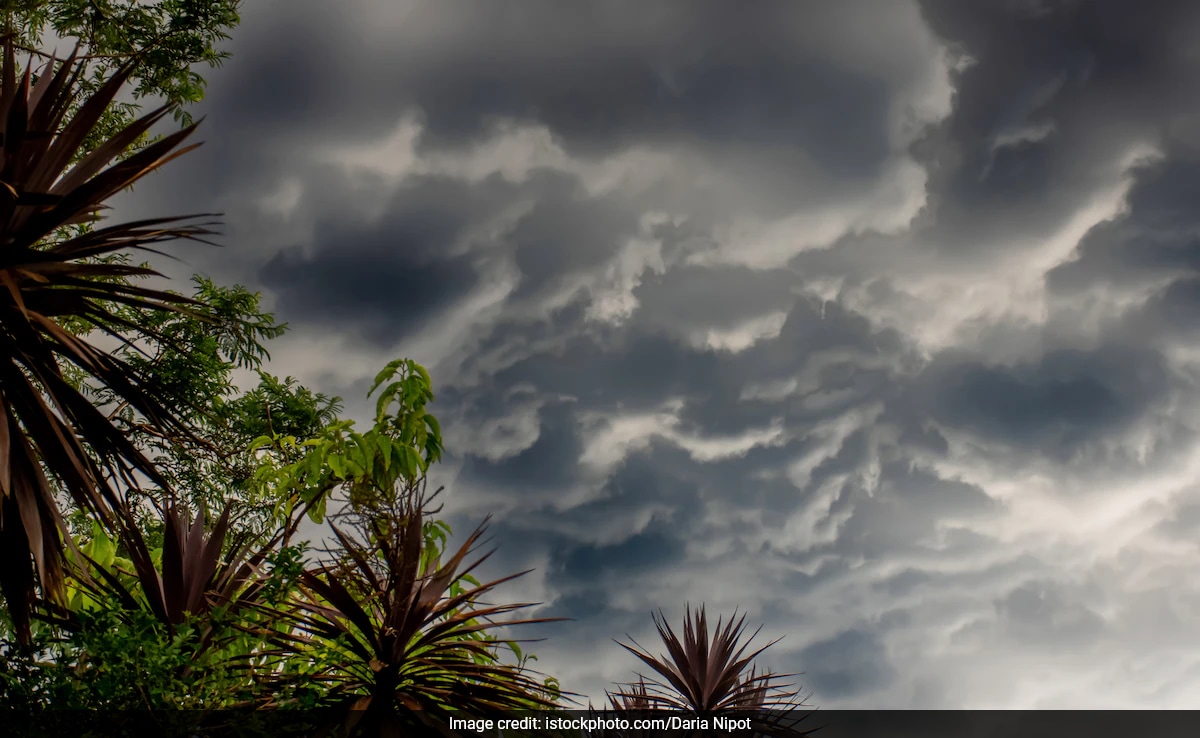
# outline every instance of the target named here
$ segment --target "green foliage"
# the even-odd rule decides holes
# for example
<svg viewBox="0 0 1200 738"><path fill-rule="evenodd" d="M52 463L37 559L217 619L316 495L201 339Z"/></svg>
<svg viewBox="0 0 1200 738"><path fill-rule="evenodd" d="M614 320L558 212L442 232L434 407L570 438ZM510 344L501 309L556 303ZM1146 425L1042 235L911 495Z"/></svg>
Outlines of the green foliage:
<svg viewBox="0 0 1200 738"><path fill-rule="evenodd" d="M180 224L197 216L154 218L100 228L63 239L64 229L103 220L99 213L113 195L195 146L180 147L195 127L186 127L116 162L119 156L166 114L165 107L143 116L106 139L83 159L78 157L84 142L128 79L133 67L125 64L82 102L75 84L83 68L72 58L47 68L34 85L28 69L19 81L11 38L4 43L0 119L6 154L0 175L0 367L0 546L13 557L0 571L0 590L21 637L29 637L28 617L37 596L60 598L63 584L62 515L58 493L106 524L125 503L113 482L135 485L137 472L160 484L166 483L151 461L62 373L66 365L109 390L162 432L187 436L191 429L163 388L94 343L63 330L64 322L83 322L124 341L131 329L153 336L154 326L132 324L112 309L115 304L145 314L182 310L190 301L169 292L131 285L129 279L154 275L151 269L95 259L127 251L153 251L157 244L179 239L202 240L212 232L203 223Z"/></svg>
<svg viewBox="0 0 1200 738"><path fill-rule="evenodd" d="M204 239L208 224L178 225L174 217L95 229L96 213L107 199L188 148L174 150L193 131L185 107L203 97L204 80L192 67L226 58L215 46L238 21L239 0L0 0L5 39L3 121L5 148L23 165L0 172L0 242L0 457L0 582L9 608L0 613L0 706L22 709L127 710L343 706L368 695L381 707L416 702L441 711L463 708L552 706L562 697L556 680L536 680L519 642L499 638L499 616L531 605L486 605L479 598L512 577L481 584L464 561L483 528L452 551L450 527L425 506L424 479L443 451L428 371L408 358L389 363L375 379L376 413L367 431L339 418L341 401L265 372L266 344L287 328L260 308L260 295L196 276L189 296L140 284L155 272L129 255L173 238ZM305 512L315 521L349 515L358 525L318 564L290 540ZM76 55L61 65L39 48L44 30L81 42ZM169 112L190 127L162 138L150 131ZM91 341L101 334L119 343L114 350L98 350ZM142 98L164 106L135 120ZM126 81L133 81L133 103L116 100ZM240 371L258 378L245 392L236 385ZM12 47L31 53L22 70ZM386 581L390 601L369 585ZM189 524L182 510L199 511Z"/></svg>
<svg viewBox="0 0 1200 738"><path fill-rule="evenodd" d="M522 619L500 623L494 618L526 608L531 604L484 605L480 599L512 576L479 585L465 585L463 580L487 555L470 564L465 561L485 529L481 526L448 558L422 556L421 546L428 538L422 512L424 501L419 493L413 492L398 506L350 515L351 533L331 525L339 544L337 557L300 574L302 596L291 611L280 614L294 626L272 637L284 651L310 654L317 650L331 652L323 676L333 685L324 701L341 709L345 729L365 729L369 734L394 735L434 722L448 728L448 718L464 711L480 714L495 710L554 708L557 694L551 694L524 662L507 665L499 655L504 642L494 635L498 627L546 622L551 619Z"/></svg>
<svg viewBox="0 0 1200 738"><path fill-rule="evenodd" d="M177 402L194 432L189 436L164 433L115 400L110 392L80 382L97 404L110 408L111 416L152 460L180 499L193 508L219 509L229 502L242 527L267 535L273 521L251 483L258 461L250 449L255 438L275 432L299 438L312 438L333 422L342 407L340 399L313 392L290 377L281 380L261 370L269 355L265 343L282 335L287 328L260 307L261 296L239 285L224 288L201 276L195 276L191 299L195 303L191 311L166 314L125 315L129 321L149 328L135 345L123 344L113 352L133 368L161 384ZM251 370L258 376L258 385L242 393L234 382L237 370ZM162 502L163 489L147 488L152 499ZM292 462L297 456L284 454L279 461ZM204 398L202 407L193 407L195 398ZM76 517L76 531L87 522Z"/></svg>
<svg viewBox="0 0 1200 738"><path fill-rule="evenodd" d="M350 422L334 420L306 441L279 435L258 439L258 470L251 482L229 493L233 499L257 496L279 500L274 536L265 542L239 520L240 543L223 543L231 515L208 522L200 515L189 527L172 507L154 528L150 519L118 528L116 538L97 523L75 540L80 554L68 584L66 606L44 602L39 637L51 633L55 638L8 654L3 669L11 704L99 709L209 708L253 705L262 708L344 708L367 696L380 703L360 727L390 725L389 707L417 701L436 711L492 707L545 707L557 704L563 693L554 679L537 675L519 641L498 637L499 627L546 620L502 621L495 617L530 606L483 604L480 599L512 576L482 584L471 574L480 561L464 562L483 532L482 526L456 549L449 549L452 531L445 521L427 517L429 499L422 494L426 472L442 453L439 425L426 408L433 396L429 374L418 364L405 358L391 363L376 377L377 413L370 431L357 433ZM331 413L317 411L316 393L264 374L256 390L221 400L223 407L241 407L243 412L229 416L241 435L263 429L303 430ZM347 493L349 504L330 518L351 521L352 536L335 527L336 546L317 564L308 561L303 547L288 544L291 529L303 513L328 504L337 488ZM228 371L236 362L200 342L212 374ZM224 384L195 378L193 387L224 391ZM139 660L149 665L137 682L127 673ZM257 302L241 300L239 309L253 313ZM253 540L260 540L259 554L246 557ZM123 682L133 691L115 694Z"/></svg>
<svg viewBox="0 0 1200 738"><path fill-rule="evenodd" d="M50 29L58 38L77 39L83 46L89 72L78 83L83 92L90 93L120 65L135 59L133 99L155 98L169 105L177 121L187 125L193 122L185 107L203 99L207 81L193 68L201 64L217 68L230 54L217 48L219 43L229 39L228 31L239 24L240 0L162 0L152 3L135 0L0 0L0 13L6 32L14 34L18 47L44 59L48 56L42 49L44 31ZM117 104L102 119L92 146L131 122L139 106L134 102Z"/></svg>
<svg viewBox="0 0 1200 738"><path fill-rule="evenodd" d="M298 504L306 507L315 523L323 519L330 496L335 490L344 489L352 506L358 510L389 505L426 474L430 464L440 459L442 451L440 427L425 405L434 399L428 372L413 360L399 359L388 364L376 377L369 395L383 387L377 399L374 426L365 432L357 432L353 421L332 422L313 438L301 441L294 435L278 433L265 434L254 440L250 448L260 456L253 483L263 496L276 500L276 519L285 519Z"/></svg>
<svg viewBox="0 0 1200 738"><path fill-rule="evenodd" d="M134 606L94 588L72 600L68 620L50 618L36 630L31 644L23 646L8 637L0 637L0 704L9 709L95 710L146 710L223 709L252 704L262 699L262 685L254 670L272 668L273 661L257 632L277 627L269 615L270 608L283 607L296 593L297 580L303 568L304 546L283 546L270 553L261 572L258 601L265 610L232 610L220 607L187 617L175 625L164 621L147 606ZM128 559L118 554L112 541L92 541L82 551L103 558L107 569L121 574L124 582L137 582L133 574L123 568ZM288 666L294 694L316 691L305 681L305 673L316 669L298 660ZM0 633L12 633L11 627L0 627Z"/></svg>
<svg viewBox="0 0 1200 738"><path fill-rule="evenodd" d="M132 573L135 569L132 562L127 556L118 556L118 543L110 538L106 530L97 521L92 521L93 529L89 540L76 540L79 551L83 555L86 568L95 576L100 576L95 570L103 570L107 575L120 579L128 589L136 586L136 579ZM99 601L86 588L82 587L77 579L69 579L66 588L66 609L72 612L93 611L107 604Z"/></svg>
<svg viewBox="0 0 1200 738"><path fill-rule="evenodd" d="M221 663L197 659L191 644L197 635L190 624L170 634L161 623L144 611L129 613L111 607L84 610L80 614L80 628L56 656L55 662L48 669L49 683L46 704L58 709L196 709L220 705L228 701L227 691L233 687L228 673Z"/></svg>

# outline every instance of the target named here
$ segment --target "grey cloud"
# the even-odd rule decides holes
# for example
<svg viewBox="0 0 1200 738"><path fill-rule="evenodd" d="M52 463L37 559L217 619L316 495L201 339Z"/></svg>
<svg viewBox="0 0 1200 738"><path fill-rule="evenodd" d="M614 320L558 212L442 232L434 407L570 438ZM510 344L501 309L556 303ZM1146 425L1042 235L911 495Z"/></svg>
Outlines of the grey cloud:
<svg viewBox="0 0 1200 738"><path fill-rule="evenodd" d="M540 613L578 618L542 633L541 666L592 697L636 667L608 639L650 633L649 611L706 600L725 613L737 605L806 648L774 654L772 667L805 672L817 703L852 707L1005 704L1026 670L1059 627L1081 628L1078 673L1059 675L1065 694L1091 694L1081 674L1133 663L1121 641L1149 621L1174 634L1185 628L1163 593L1142 599L1135 578L1148 569L1167 582L1176 564L1157 547L1192 530L1191 489L1168 478L1193 445L1186 412L1190 370L1175 357L1194 335L1197 166L1185 117L1196 111L1193 5L1180 2L922 2L925 24L975 62L952 74L953 108L939 121L937 50L905 2L628 3L367 3L352 8L305 1L249 5L227 68L211 73L204 150L128 202L169 212L228 208L228 250L196 257L201 265L263 288L294 332L286 346L313 366L271 368L290 375L346 367L337 389L360 415L367 363L405 351L430 366L447 439L448 513L458 530L496 509L494 576L536 566L519 591L546 602ZM1117 477L1145 496L1146 538L1121 528L1084 542L1068 521L1044 521L991 487L1032 470L1052 477L1033 511L1074 504L1059 490L1095 477L1113 498ZM1035 261L1056 231L1113 186L1131 145L1167 141L1163 163L1138 172L1125 214L1095 226L1065 263ZM1032 272L1049 263L1045 326L1017 292L998 296L967 334L933 330L932 309L1005 285L993 265L1007 260ZM800 213L807 215L779 248L828 236L777 269L706 262L751 248L730 229ZM1107 598L1145 608L1100 630L1087 615L1093 596L1060 585L1090 576L1077 561L1107 560ZM632 429L629 449L610 442L611 467L584 469L591 422L606 429L637 415L669 418ZM787 314L778 332L736 350L704 347L705 336L778 311ZM423 126L410 169L382 143L414 111ZM617 318L595 316L596 286L614 281L635 306ZM863 200L909 152L923 168L894 193ZM492 141L516 122L547 131L537 153ZM871 220L898 199L926 205L909 227ZM658 241L649 265L629 265L617 257L631 235ZM1154 433L1141 461L1135 448L1073 457L1122 440L1144 425ZM358 167L334 158L351 143L371 153ZM469 161L470 179L438 165L440 155ZM721 451L766 428L778 431L772 441ZM283 191L295 200L273 211L261 202ZM514 292L476 305L512 277ZM1090 309L1108 317L1092 332Z"/></svg>
<svg viewBox="0 0 1200 738"><path fill-rule="evenodd" d="M543 392L567 394L593 404L599 401L615 402L619 393L620 401L630 408L653 406L674 395L695 393L699 387L708 386L719 361L712 352L694 350L671 336L633 330L623 334L614 345L604 345L589 337L578 336L566 342L559 354L531 357L495 373L495 380L499 385L532 382ZM620 378L619 384L613 385L613 378Z"/></svg>
<svg viewBox="0 0 1200 738"><path fill-rule="evenodd" d="M677 564L682 557L683 549L679 542L662 529L657 527L635 534L621 543L605 546L573 547L563 552L562 564L553 572L555 578L568 583L566 587L586 586L595 581L597 569L610 575L623 576L642 570L667 567Z"/></svg>
<svg viewBox="0 0 1200 738"><path fill-rule="evenodd" d="M1164 519L1157 524L1158 531L1170 537L1180 541L1192 541L1200 532L1200 502L1186 502L1173 511L1170 517Z"/></svg>
<svg viewBox="0 0 1200 738"><path fill-rule="evenodd" d="M368 336L376 340L395 340L420 329L427 320L458 297L465 295L479 280L468 259L460 258L429 263L412 262L399 253L374 253L359 250L353 260L325 252L309 259L293 249L277 253L262 269L262 283L268 287L281 287L279 307L287 318L329 324L341 324L347 321L363 324ZM363 295L356 304L338 298L347 294Z"/></svg>
<svg viewBox="0 0 1200 738"><path fill-rule="evenodd" d="M690 346L666 328L642 328L635 323L619 330L589 334L582 326L583 316L561 313L563 343L551 353L540 353L515 362L491 374L481 386L467 390L450 389L445 397L449 413L462 404L465 419L475 423L508 414L504 388L531 386L538 393L575 399L560 412L574 414L589 410L632 412L657 409L668 398L682 398L679 429L702 437L741 433L767 426L777 417L798 431L815 427L822 419L869 401L888 397L886 369L864 369L857 364L858 356L885 356L901 349L894 336L871 334L868 323L831 304L822 319L820 306L803 301L793 303L780 335L733 355ZM835 393L835 400L810 408L802 395L781 400L744 398L743 394L749 383L785 379L804 370L805 362L836 351L847 351L844 358L832 361L814 377L824 391ZM540 327L498 326L484 345L534 343L529 334ZM797 453L795 448L753 450L759 464L771 457ZM575 431L558 423L543 432L561 443Z"/></svg>
<svg viewBox="0 0 1200 738"><path fill-rule="evenodd" d="M797 361L817 356L824 351L840 349L857 350L866 355L890 355L903 354L906 349L904 338L892 331L877 329L862 315L849 310L836 301L822 301L809 298L795 301L778 338L755 345L740 355L748 370L758 366L757 371L766 376L777 376L797 368Z"/></svg>
<svg viewBox="0 0 1200 738"><path fill-rule="evenodd" d="M1114 347L1092 352L1065 350L1049 352L1036 363L1003 368L970 362L937 364L928 370L924 386L940 420L978 433L991 440L1061 457L1136 420L1163 399L1167 371L1162 357L1152 352Z"/></svg>
<svg viewBox="0 0 1200 738"><path fill-rule="evenodd" d="M981 488L958 481L942 479L929 471L914 467L909 460L886 463L881 470L881 488L868 499L859 500L836 545L843 551L851 551L875 559L884 560L902 553L920 551L937 532L937 521L948 519L961 520L979 520L994 519L999 512L998 506ZM956 550L960 555L971 553L981 541L970 536L948 537L942 544L946 555ZM909 573L909 584L917 580Z"/></svg>
<svg viewBox="0 0 1200 738"><path fill-rule="evenodd" d="M733 327L743 321L775 311L789 309L794 299L794 276L784 271L757 272L743 267L715 267L682 266L663 273L647 275L632 292L639 302L639 320L654 323L666 328L694 328Z"/></svg>
<svg viewBox="0 0 1200 738"><path fill-rule="evenodd" d="M515 490L525 487L554 487L572 481L575 477L578 458L582 450L570 403L558 402L544 406L538 414L540 433L537 439L530 447L511 457L495 461L475 457L468 453L463 472L468 478L475 477Z"/></svg>
<svg viewBox="0 0 1200 738"><path fill-rule="evenodd" d="M1129 329L1142 331L1142 335L1151 336L1164 333L1183 340L1195 340L1197 331L1200 330L1200 276L1176 280L1144 304L1142 310L1129 316Z"/></svg>
<svg viewBox="0 0 1200 738"><path fill-rule="evenodd" d="M464 231L503 201L505 187L475 188L444 179L428 178L405 183L396 193L384 216L376 223L363 223L361 214L350 211L321 213L315 226L309 255L294 247L277 252L261 269L258 277L279 296L279 308L285 317L326 324L362 324L375 340L391 341L420 329L425 321L469 292L481 280L470 256L461 248Z"/></svg>
<svg viewBox="0 0 1200 738"><path fill-rule="evenodd" d="M1074 648L1085 647L1105 633L1105 623L1099 615L1080 601L1081 592L1077 588L1054 581L1034 581L1024 583L995 603L996 611L1007 636L1024 640L1035 639L1039 642L1057 648Z"/></svg>
<svg viewBox="0 0 1200 738"><path fill-rule="evenodd" d="M579 183L568 177L545 171L535 179L537 194L532 210L519 218L505 235L505 240L513 247L515 262L523 276L516 296L520 297L535 291L553 279L568 276L575 272L600 265L613 255L624 239L636 232L636 223L628 208L622 208L615 202L587 197Z"/></svg>
<svg viewBox="0 0 1200 738"><path fill-rule="evenodd" d="M374 222L349 196L344 204L312 202L317 215L308 248L289 247L281 249L260 268L259 279L277 295L282 316L306 321L361 325L370 339L392 343L420 330L428 320L466 296L486 280L480 275L498 260L510 256L521 273L515 300L537 293L554 281L603 262L620 246L622 235L633 230L628 212L611 199L588 199L572 176L543 170L519 185L493 176L479 185L441 176L414 176L402 181L388 199L383 216ZM504 215L524 202L534 202L532 209L505 227ZM480 232L482 223L505 229L500 233Z"/></svg>
<svg viewBox="0 0 1200 738"><path fill-rule="evenodd" d="M894 671L888 660L886 647L877 634L867 630L853 629L845 631L830 639L811 644L799 652L796 660L805 666L806 686L812 690L817 698L836 699L872 691L888 682L892 677Z"/></svg>
<svg viewBox="0 0 1200 738"><path fill-rule="evenodd" d="M354 41L347 19L305 3L289 25L272 33L289 40L286 46L243 43L247 71L223 93L253 102L236 110L237 122L258 127L269 121L300 120L338 134L364 134L373 121L351 114L348 101L384 91L375 119L396 118L408 107L420 108L427 124L425 143L446 145L481 136L497 118L531 119L549 125L568 145L610 149L632 141L664 142L692 136L707 142L801 145L829 167L870 174L887 150L881 127L889 95L878 80L806 55L797 43L823 25L834 30L855 11L774 1L735 11L718 2L660 5L650 13L642 4L622 2L566 9L554 3L523 2L503 7L435 8L414 2L389 53L393 61L387 65L362 58L383 51Z"/></svg>
<svg viewBox="0 0 1200 738"><path fill-rule="evenodd" d="M1175 147L1167 160L1141 169L1127 199L1127 212L1112 221L1097 226L1078 244L1078 258L1058 266L1047 274L1048 285L1058 295L1064 298L1083 296L1088 290L1114 283L1127 284L1173 275L1195 273L1200 267L1200 251L1197 240L1200 219L1193 205L1200 199L1200 156Z"/></svg>
<svg viewBox="0 0 1200 738"><path fill-rule="evenodd" d="M1117 1L1043 3L1034 14L1021 5L996 1L975 4L969 9L959 3L930 0L921 3L930 27L972 60L957 76L955 111L929 143L940 239L956 251L994 247L990 234L1045 233L1090 197L1106 179L1100 173L1134 144L1154 142L1162 132L1164 122L1194 113L1200 102L1193 85L1197 64L1190 52L1190 33L1197 19L1195 6L1185 2L1156 2L1136 7Z"/></svg>
<svg viewBox="0 0 1200 738"><path fill-rule="evenodd" d="M1125 298L1122 307L1102 313L1102 329L1115 340L1162 346L1195 340L1200 291L1200 218L1194 206L1200 196L1200 158L1194 150L1178 145L1169 147L1166 159L1139 172L1129 195L1126 212L1110 222L1094 228L1079 244L1077 258L1055 268L1047 276L1047 285L1054 297L1055 321L1066 327L1098 310L1096 296L1110 294Z"/></svg>
<svg viewBox="0 0 1200 738"><path fill-rule="evenodd" d="M662 142L693 139L699 144L751 144L764 147L800 146L812 153L820 165L851 175L870 176L889 153L884 130L879 126L889 100L881 84L815 60L796 59L792 49L763 49L761 37L715 36L719 13L701 11L697 19L717 47L694 60L664 60L661 49L644 49L640 56L611 56L602 39L554 58L512 58L483 70L458 61L433 71L413 94L427 121L426 145L447 145L485 134L485 122L495 117L530 119L549 125L571 147L612 149L635 141ZM767 30L757 11L748 11L737 21ZM791 19L776 19L775 30L802 21L798 14ZM551 5L550 16L565 10ZM507 42L522 43L520 36Z"/></svg>

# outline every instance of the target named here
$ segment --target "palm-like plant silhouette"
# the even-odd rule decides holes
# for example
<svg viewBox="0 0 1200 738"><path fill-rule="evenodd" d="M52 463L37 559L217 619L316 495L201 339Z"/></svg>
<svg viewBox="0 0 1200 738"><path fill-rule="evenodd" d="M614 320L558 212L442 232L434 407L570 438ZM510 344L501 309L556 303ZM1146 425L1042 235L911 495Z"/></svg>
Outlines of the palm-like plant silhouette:
<svg viewBox="0 0 1200 738"><path fill-rule="evenodd" d="M257 575L270 552L286 530L252 551L250 543L238 542L225 546L230 524L230 508L226 507L211 528L206 527L204 510L200 510L189 525L179 508L172 506L165 510L161 559L158 563L142 531L132 524L124 527L121 540L127 550L132 571L115 571L94 560L88 559L86 568L78 572L78 585L81 591L100 599L113 599L126 611L146 610L170 632L190 618L203 618L218 608L228 610L256 603L265 581ZM130 574L135 582L133 587L125 582Z"/></svg>
<svg viewBox="0 0 1200 738"><path fill-rule="evenodd" d="M301 573L300 584L305 596L279 618L291 621L294 628L284 635L270 634L286 653L304 653L316 648L333 648L338 655L327 660L328 697L345 712L344 725L360 734L399 735L428 730L446 730L451 715L480 714L501 710L552 708L558 706L534 673L523 665L501 663L496 649L513 641L496 636L497 628L551 622L558 618L529 618L498 622L495 618L532 606L536 603L484 604L480 599L500 585L528 572L522 572L477 585L470 575L491 553L466 563L487 527L482 523L444 563L427 542L423 499L410 487L396 506L377 505L353 517L354 536L331 524L343 558Z"/></svg>
<svg viewBox="0 0 1200 738"><path fill-rule="evenodd" d="M260 652L267 650L257 631L271 626L262 613L262 604L276 602L288 583L271 571L280 538L293 528L290 524L264 544L252 544L245 535L230 535L230 507L208 527L203 508L189 524L180 508L172 506L164 511L161 548L154 547L137 525L123 525L119 541L113 542L98 526L90 543L79 547L80 560L70 561L67 604L39 602L38 618L60 628L65 643L99 638L102 655L114 627L125 637L138 634L128 645L136 649L149 648L158 681L187 686L184 692L174 693L172 705L184 708L246 706L255 696L254 671L270 660ZM104 656L94 657L86 646L73 652L71 670L82 680L112 677ZM160 707L139 683L129 683L129 695L141 694L144 707ZM176 664L162 658L176 654L182 656Z"/></svg>
<svg viewBox="0 0 1200 738"><path fill-rule="evenodd" d="M743 640L746 628L745 617L736 615L727 622L718 619L710 637L706 612L703 604L698 610L687 608L682 637L676 634L661 612L653 616L655 626L668 653L656 657L631 639L633 645L617 642L652 669L659 678L640 677L637 681L608 694L611 709L618 711L672 710L697 715L739 713L751 718L753 730L760 735L783 736L807 735L796 726L804 716L794 714L806 706L798 690L785 680L798 675L759 672L753 663L775 640L753 650L749 647L762 627Z"/></svg>
<svg viewBox="0 0 1200 738"><path fill-rule="evenodd" d="M5 42L0 103L0 433L0 588L20 639L28 640L30 611L39 589L51 600L62 595L64 579L64 523L55 495L56 487L66 492L77 506L110 525L124 501L115 483L135 484L137 471L163 485L162 477L128 437L68 377L67 371L79 372L163 432L191 435L152 376L146 376L63 326L68 322L93 328L127 342L141 336L161 339L137 319L154 311L186 309L189 298L132 284L129 279L156 274L149 269L99 258L134 249L153 251L154 244L178 238L197 240L210 232L201 224L181 222L195 216L149 219L62 235L67 227L94 223L106 200L193 146L178 148L196 127L191 125L113 163L169 111L164 107L148 113L80 158L81 149L135 66L131 61L83 102L76 100L83 67L73 54L55 70L53 58L31 85L31 59L18 83L12 41Z"/></svg>

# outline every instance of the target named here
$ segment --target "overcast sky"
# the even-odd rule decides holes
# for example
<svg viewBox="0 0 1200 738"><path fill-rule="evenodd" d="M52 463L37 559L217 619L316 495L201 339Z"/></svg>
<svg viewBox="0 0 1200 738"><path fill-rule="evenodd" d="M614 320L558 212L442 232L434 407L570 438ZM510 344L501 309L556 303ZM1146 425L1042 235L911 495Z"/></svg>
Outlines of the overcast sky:
<svg viewBox="0 0 1200 738"><path fill-rule="evenodd" d="M494 512L495 575L530 566L536 571L502 591L574 621L540 628L539 667L595 700L639 665L610 640L630 634L651 646L653 609L678 622L687 602L727 615L737 608L778 642L764 664L796 672L821 707L1194 707L1200 699L1200 488L1200 273L1200 4L1190 0L664 1L252 0L200 107L204 145L121 200L121 215L225 212L224 249L181 246L189 270L260 289L293 331L274 348L271 369L340 396L364 419L368 379L389 359L407 355L431 368L449 454L437 476L459 531Z"/></svg>

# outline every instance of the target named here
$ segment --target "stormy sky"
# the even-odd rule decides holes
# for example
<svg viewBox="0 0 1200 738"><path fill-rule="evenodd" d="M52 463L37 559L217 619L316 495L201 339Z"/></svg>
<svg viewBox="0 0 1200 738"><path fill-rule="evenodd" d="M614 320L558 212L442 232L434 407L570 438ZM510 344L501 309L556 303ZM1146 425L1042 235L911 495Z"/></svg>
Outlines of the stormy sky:
<svg viewBox="0 0 1200 738"><path fill-rule="evenodd" d="M342 397L365 420L368 380L389 359L407 355L431 368L449 454L435 477L459 531L494 513L491 574L536 569L502 592L572 621L539 628L538 666L595 701L639 666L612 638L654 643L650 613L661 608L677 623L688 603L764 624L765 667L797 672L813 703L825 708L1192 707L1200 697L1200 487L1200 4L1186 0L1001 0L675 1L253 0L227 46L233 58L208 76L201 150L174 163L118 203L122 216L224 211L224 248L181 247L175 277L197 271L259 289L292 331L274 347L271 369Z"/></svg>

